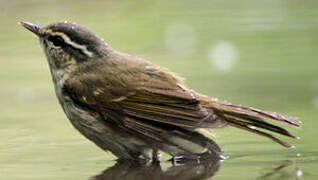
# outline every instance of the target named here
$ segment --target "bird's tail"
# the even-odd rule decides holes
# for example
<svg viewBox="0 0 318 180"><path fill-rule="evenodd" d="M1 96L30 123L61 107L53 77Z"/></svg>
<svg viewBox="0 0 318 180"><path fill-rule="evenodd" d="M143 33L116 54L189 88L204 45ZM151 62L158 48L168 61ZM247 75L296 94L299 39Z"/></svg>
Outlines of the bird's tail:
<svg viewBox="0 0 318 180"><path fill-rule="evenodd" d="M292 127L299 127L299 122L297 118L286 115L273 112L268 112L257 109L250 107L246 107L238 105L234 105L229 103L220 101L216 99L210 99L207 105L217 114L217 116L231 126L239 128L268 138L286 147L292 147L289 144L279 139L271 134L271 132L290 137L297 139L298 138L285 129L273 124L271 124L267 121L272 121L282 123L288 125ZM262 130L268 130L266 131Z"/></svg>

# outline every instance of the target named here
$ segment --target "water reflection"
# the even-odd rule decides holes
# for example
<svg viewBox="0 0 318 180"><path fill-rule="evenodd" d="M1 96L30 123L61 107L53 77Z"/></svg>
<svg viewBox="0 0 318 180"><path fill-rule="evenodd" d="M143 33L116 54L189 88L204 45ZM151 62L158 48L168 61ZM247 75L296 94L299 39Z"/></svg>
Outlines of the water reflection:
<svg viewBox="0 0 318 180"><path fill-rule="evenodd" d="M169 180L201 180L210 178L214 176L220 167L221 162L218 158L214 158L208 162L188 162L182 165L169 167L167 170L163 170L162 166L160 164L144 165L125 160L118 160L116 164L112 167L108 168L98 175L90 178L90 180L110 180L108 179L117 180L137 180L135 179L142 180L162 180L160 179Z"/></svg>
<svg viewBox="0 0 318 180"><path fill-rule="evenodd" d="M294 179L294 178L298 179L302 179L303 173L303 172L299 167L295 166L295 162L290 160L285 160L287 161L283 161L278 165L277 165L274 167L265 171L265 173L261 176L256 179Z"/></svg>

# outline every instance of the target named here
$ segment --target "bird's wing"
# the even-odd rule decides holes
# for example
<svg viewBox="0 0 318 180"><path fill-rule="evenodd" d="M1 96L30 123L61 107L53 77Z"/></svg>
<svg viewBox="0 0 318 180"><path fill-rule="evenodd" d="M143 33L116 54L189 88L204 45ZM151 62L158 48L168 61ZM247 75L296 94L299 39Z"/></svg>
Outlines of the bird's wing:
<svg viewBox="0 0 318 180"><path fill-rule="evenodd" d="M195 128L209 115L208 111L200 106L199 102L191 91L185 90L180 87L175 89L160 89L142 88L137 90L134 95L127 98L119 103L122 107L124 112L130 117L133 117L138 119L142 119L146 121L152 121L160 123L172 125L185 128Z"/></svg>
<svg viewBox="0 0 318 180"><path fill-rule="evenodd" d="M199 101L194 92L182 86L180 82L174 76L159 69L154 69L150 72L148 66L148 71L141 71L129 76L122 74L122 77L110 78L109 75L98 73L98 68L94 73L90 72L87 72L76 75L66 81L64 85L64 89L72 98L75 101L90 108L108 111L115 111L122 115L124 114L126 117L140 120L151 124L151 120L159 125L167 124L179 127L188 128L197 128L203 120L209 116L209 111L206 109L201 107ZM125 121L122 119L118 121Z"/></svg>

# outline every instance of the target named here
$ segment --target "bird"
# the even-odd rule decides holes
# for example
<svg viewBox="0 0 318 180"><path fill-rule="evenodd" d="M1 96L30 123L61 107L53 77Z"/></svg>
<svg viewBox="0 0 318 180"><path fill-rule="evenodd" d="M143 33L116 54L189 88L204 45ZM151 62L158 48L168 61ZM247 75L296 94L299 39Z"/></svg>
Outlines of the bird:
<svg viewBox="0 0 318 180"><path fill-rule="evenodd" d="M93 31L82 25L64 20L63 22L55 22L45 26L40 26L27 22L19 22L22 26L36 35L45 54L50 70L57 98L68 119L75 128L88 139L105 151L109 151L120 159L124 159L143 162L159 162L160 152L164 152L170 155L174 161L183 160L208 159L217 155L221 160L223 151L212 139L200 130L208 132L214 128L235 127L259 135L266 137L285 147L293 147L272 134L274 133L297 139L297 137L284 128L271 122L276 122L295 127L301 126L298 118L284 114L266 111L251 107L237 105L201 94L186 86L182 78L167 70L151 62L135 56L120 52L115 50Z"/></svg>

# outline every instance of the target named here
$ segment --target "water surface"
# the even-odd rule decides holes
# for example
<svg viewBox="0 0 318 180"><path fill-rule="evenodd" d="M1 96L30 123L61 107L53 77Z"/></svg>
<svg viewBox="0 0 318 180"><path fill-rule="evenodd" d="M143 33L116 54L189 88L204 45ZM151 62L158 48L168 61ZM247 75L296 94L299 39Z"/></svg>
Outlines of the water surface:
<svg viewBox="0 0 318 180"><path fill-rule="evenodd" d="M121 177L145 179L150 175L167 179L171 178L208 179L314 179L318 177L317 169L318 145L317 141L318 75L317 1L280 0L248 1L195 0L177 1L95 1L17 1L1 0L0 5L0 160L0 179L16 180L21 179L103 179ZM233 128L219 129L215 131L218 137L214 139L223 149L228 159L222 162L172 167L170 162L164 162L159 165L143 167L115 161L115 157L98 149L95 145L83 138L70 124L61 110L55 97L47 63L35 37L16 24L22 20L28 21L41 25L56 21L69 20L84 24L97 32L115 49L137 55L167 68L186 78L186 84L196 90L211 96L230 101L234 103L248 105L268 110L281 112L299 117L303 124L300 129L291 131L301 137L301 140L283 139L294 145L296 149L286 149L266 139ZM164 155L163 160L169 159Z"/></svg>

